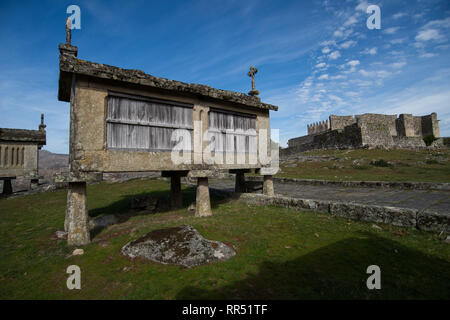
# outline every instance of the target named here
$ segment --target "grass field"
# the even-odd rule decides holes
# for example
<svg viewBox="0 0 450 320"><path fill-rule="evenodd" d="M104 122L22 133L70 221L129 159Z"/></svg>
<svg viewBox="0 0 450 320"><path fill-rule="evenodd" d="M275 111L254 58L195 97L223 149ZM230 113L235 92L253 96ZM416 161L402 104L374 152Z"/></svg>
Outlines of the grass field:
<svg viewBox="0 0 450 320"><path fill-rule="evenodd" d="M280 163L281 172L277 176L294 178L351 181L409 181L432 182L450 182L450 150L446 149L437 151L423 150L414 151L410 150L355 149L357 150L325 150L304 152L300 154L304 159L293 159Z"/></svg>
<svg viewBox="0 0 450 320"><path fill-rule="evenodd" d="M138 194L168 195L169 183L157 180L136 180L122 183L93 185L88 187L90 215L122 214L124 222L104 229L94 236L92 244L85 247L83 256L71 256L72 248L67 247L65 241L52 239L52 234L63 226L66 197L65 190L10 199L0 199L0 299L266 299L450 299L450 245L440 240L438 235L415 230L379 225L382 229L374 228L372 223L354 222L324 214L300 212L274 207L249 206L243 202L214 198L212 218L196 218L185 209L154 214L134 214L128 210L129 197ZM235 247L238 254L226 262L207 265L191 269L127 259L120 255L121 246L153 229L190 223L207 238L222 241ZM81 290L68 290L66 286L66 267L76 264L81 268ZM374 264L381 267L381 290L368 290L366 286L366 268ZM194 198L194 189L184 189L186 207Z"/></svg>

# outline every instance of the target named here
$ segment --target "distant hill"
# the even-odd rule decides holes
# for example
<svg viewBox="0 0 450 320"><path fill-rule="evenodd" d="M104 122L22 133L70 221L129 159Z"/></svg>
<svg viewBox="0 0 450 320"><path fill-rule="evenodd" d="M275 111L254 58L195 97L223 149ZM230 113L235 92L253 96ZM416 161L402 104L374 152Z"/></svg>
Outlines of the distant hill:
<svg viewBox="0 0 450 320"><path fill-rule="evenodd" d="M63 169L62 171L68 170L69 164L69 155L65 154L58 154L50 152L46 150L39 150L39 170L59 170Z"/></svg>

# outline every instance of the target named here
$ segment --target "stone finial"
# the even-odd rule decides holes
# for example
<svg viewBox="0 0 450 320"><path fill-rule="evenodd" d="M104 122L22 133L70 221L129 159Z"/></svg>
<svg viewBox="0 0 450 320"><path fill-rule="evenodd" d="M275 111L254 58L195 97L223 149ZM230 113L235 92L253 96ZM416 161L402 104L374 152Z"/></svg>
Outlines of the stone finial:
<svg viewBox="0 0 450 320"><path fill-rule="evenodd" d="M252 89L248 94L251 96L255 96L259 95L259 91L255 89L255 76L258 71L258 69L252 66L251 65L249 72L248 71L248 76L251 77L252 81Z"/></svg>
<svg viewBox="0 0 450 320"><path fill-rule="evenodd" d="M41 114L41 122L39 126L39 130L42 131L44 131L46 127L46 125L44 123L44 114Z"/></svg>
<svg viewBox="0 0 450 320"><path fill-rule="evenodd" d="M71 45L71 20L69 17L66 21L66 43L67 45Z"/></svg>

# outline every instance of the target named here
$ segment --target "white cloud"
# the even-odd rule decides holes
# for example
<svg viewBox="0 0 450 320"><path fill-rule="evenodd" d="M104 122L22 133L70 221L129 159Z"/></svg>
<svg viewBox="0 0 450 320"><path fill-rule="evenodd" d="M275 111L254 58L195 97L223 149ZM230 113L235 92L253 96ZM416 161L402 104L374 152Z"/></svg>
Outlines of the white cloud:
<svg viewBox="0 0 450 320"><path fill-rule="evenodd" d="M422 53L420 56L420 57L425 58L431 58L437 56L437 54L431 53Z"/></svg>
<svg viewBox="0 0 450 320"><path fill-rule="evenodd" d="M330 94L332 95L328 95L328 98L337 102L342 102L342 98L339 97L335 95Z"/></svg>
<svg viewBox="0 0 450 320"><path fill-rule="evenodd" d="M324 80L329 78L329 75L328 74L324 74L320 76L319 75L318 80Z"/></svg>
<svg viewBox="0 0 450 320"><path fill-rule="evenodd" d="M390 66L395 69L399 69L406 65L406 62L404 61L400 61L402 62L396 62L391 64Z"/></svg>
<svg viewBox="0 0 450 320"><path fill-rule="evenodd" d="M334 76L330 76L329 79L331 80L335 80L346 79L347 77L343 75L338 75Z"/></svg>
<svg viewBox="0 0 450 320"><path fill-rule="evenodd" d="M322 53L325 54L329 53L331 51L328 47L324 47L322 50Z"/></svg>
<svg viewBox="0 0 450 320"><path fill-rule="evenodd" d="M377 48L375 47L371 48L367 48L362 52L365 54L373 55L377 54Z"/></svg>
<svg viewBox="0 0 450 320"><path fill-rule="evenodd" d="M434 20L429 22L423 27L424 29L433 28L450 28L450 17L447 18L442 20Z"/></svg>
<svg viewBox="0 0 450 320"><path fill-rule="evenodd" d="M324 41L319 44L322 46L329 46L334 45L334 46L336 45L336 41L334 40L327 40L329 41Z"/></svg>
<svg viewBox="0 0 450 320"><path fill-rule="evenodd" d="M330 54L328 56L330 60L334 60L339 58L340 56L341 58L341 55L339 51L335 51Z"/></svg>
<svg viewBox="0 0 450 320"><path fill-rule="evenodd" d="M407 15L407 14L403 12L398 12L400 13L395 14L392 16L394 19L398 19L403 17Z"/></svg>
<svg viewBox="0 0 450 320"><path fill-rule="evenodd" d="M362 69L358 72L364 76L367 77L372 77L372 78L376 77L382 79L386 78L387 77L392 74L391 72L383 70L367 71L363 69Z"/></svg>
<svg viewBox="0 0 450 320"><path fill-rule="evenodd" d="M418 41L441 40L442 36L437 29L427 29L425 30L421 30L415 38Z"/></svg>
<svg viewBox="0 0 450 320"><path fill-rule="evenodd" d="M355 45L357 42L353 40L350 40L346 41L341 44L340 43L340 48L344 48L345 49L350 48L350 47Z"/></svg>
<svg viewBox="0 0 450 320"><path fill-rule="evenodd" d="M358 11L358 10L363 12L366 13L367 8L369 5L367 1L368 0L360 0L359 4L356 6L355 10Z"/></svg>
<svg viewBox="0 0 450 320"><path fill-rule="evenodd" d="M403 43L408 39L406 38L397 38L399 39L394 39L389 42L392 44L399 44Z"/></svg>
<svg viewBox="0 0 450 320"><path fill-rule="evenodd" d="M339 37L343 37L344 35L342 27L341 29L336 30L333 34L334 37L338 38Z"/></svg>
<svg viewBox="0 0 450 320"><path fill-rule="evenodd" d="M353 15L344 22L344 26L350 26L358 22L358 21L354 15Z"/></svg>
<svg viewBox="0 0 450 320"><path fill-rule="evenodd" d="M324 62L320 63L319 63L314 67L319 68L325 68L326 67L326 63Z"/></svg>
<svg viewBox="0 0 450 320"><path fill-rule="evenodd" d="M386 29L385 30L384 28L383 33L388 34L395 34L399 29L399 27L391 27Z"/></svg>
<svg viewBox="0 0 450 320"><path fill-rule="evenodd" d="M347 64L351 66L352 67L354 67L360 64L360 61L358 60L352 60L347 63Z"/></svg>

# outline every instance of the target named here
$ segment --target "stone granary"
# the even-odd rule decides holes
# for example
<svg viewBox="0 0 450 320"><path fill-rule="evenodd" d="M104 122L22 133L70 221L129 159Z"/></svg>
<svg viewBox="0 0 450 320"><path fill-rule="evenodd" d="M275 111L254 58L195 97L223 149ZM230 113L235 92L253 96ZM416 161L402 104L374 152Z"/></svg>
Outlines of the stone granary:
<svg viewBox="0 0 450 320"><path fill-rule="evenodd" d="M259 96L216 89L205 85L191 84L155 77L138 70L129 70L79 59L77 55L78 49L70 44L70 29L65 44L59 44L60 56L60 69L58 99L70 103L70 172L65 179L69 184L65 225L70 245L82 245L89 242L88 216L86 182L101 179L102 173L123 172L162 171L162 176L171 178L170 194L172 207L182 206L181 177L197 178L196 216L211 215L208 178L216 176L219 171L236 174L236 191L243 190L244 174L254 170L264 176L266 193L273 193L271 159L269 110L276 111L279 107L261 102ZM253 82L255 70L251 75ZM252 94L256 91L253 85Z"/></svg>
<svg viewBox="0 0 450 320"><path fill-rule="evenodd" d="M426 148L423 138L428 135L433 135L437 138L440 138L439 125L436 112L423 116L414 116L410 114L391 115L375 114L367 113L362 115L350 116L344 116L330 115L328 120L306 126L308 130L308 135L288 140L288 150L297 152L317 149L350 148L372 147L393 148Z"/></svg>
<svg viewBox="0 0 450 320"><path fill-rule="evenodd" d="M41 116L41 123L38 130L10 129L4 128L0 128L0 180L3 180L3 195L7 195L12 193L12 187L11 180L20 176L31 180L31 188L37 186L39 180L38 167L39 156L38 151L42 146L46 144L46 134L43 113Z"/></svg>

